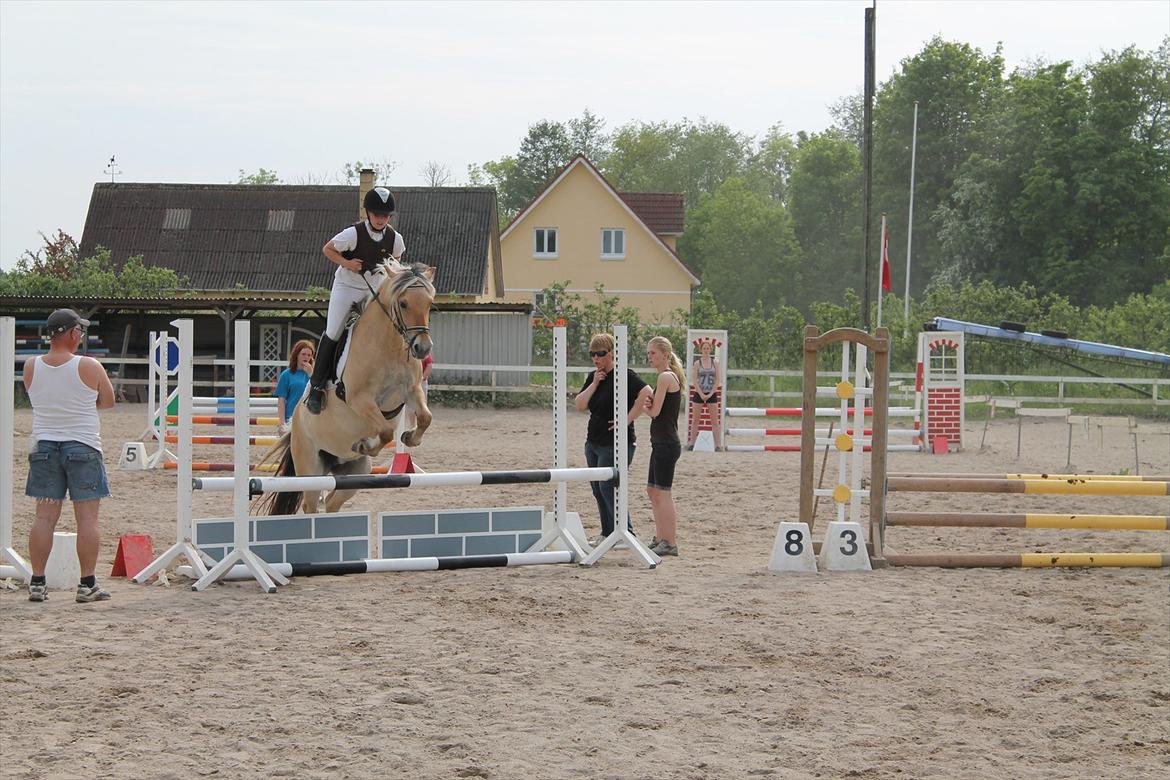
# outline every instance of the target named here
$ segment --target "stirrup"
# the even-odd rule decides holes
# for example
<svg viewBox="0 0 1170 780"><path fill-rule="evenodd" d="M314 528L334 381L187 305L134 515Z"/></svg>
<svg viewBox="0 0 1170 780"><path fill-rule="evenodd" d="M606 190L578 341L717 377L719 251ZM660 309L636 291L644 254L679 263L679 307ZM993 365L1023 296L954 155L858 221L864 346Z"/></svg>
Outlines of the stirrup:
<svg viewBox="0 0 1170 780"><path fill-rule="evenodd" d="M311 387L305 401L305 405L310 414L319 415L325 406L325 388Z"/></svg>

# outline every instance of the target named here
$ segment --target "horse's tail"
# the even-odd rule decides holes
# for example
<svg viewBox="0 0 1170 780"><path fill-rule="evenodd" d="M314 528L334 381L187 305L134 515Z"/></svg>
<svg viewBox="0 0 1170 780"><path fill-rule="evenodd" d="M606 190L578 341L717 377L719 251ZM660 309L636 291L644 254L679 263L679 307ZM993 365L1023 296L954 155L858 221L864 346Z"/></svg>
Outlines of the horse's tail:
<svg viewBox="0 0 1170 780"><path fill-rule="evenodd" d="M253 514L281 515L296 514L303 496L301 492L277 492L266 494L255 502ZM272 476L296 476L291 447L291 432L283 435L279 441L262 457L258 466L277 461L277 466Z"/></svg>

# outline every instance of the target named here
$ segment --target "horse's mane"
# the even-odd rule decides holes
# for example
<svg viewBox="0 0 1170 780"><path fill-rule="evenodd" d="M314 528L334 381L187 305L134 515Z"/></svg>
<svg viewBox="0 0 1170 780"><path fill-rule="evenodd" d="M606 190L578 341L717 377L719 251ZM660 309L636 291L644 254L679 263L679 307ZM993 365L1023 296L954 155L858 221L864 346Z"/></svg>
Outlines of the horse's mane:
<svg viewBox="0 0 1170 780"><path fill-rule="evenodd" d="M436 293L434 285L424 276L429 267L424 263L414 263L410 265L398 264L393 266L397 273L387 278L378 289L378 298L389 301L396 299L407 289L414 286L423 286L432 298Z"/></svg>

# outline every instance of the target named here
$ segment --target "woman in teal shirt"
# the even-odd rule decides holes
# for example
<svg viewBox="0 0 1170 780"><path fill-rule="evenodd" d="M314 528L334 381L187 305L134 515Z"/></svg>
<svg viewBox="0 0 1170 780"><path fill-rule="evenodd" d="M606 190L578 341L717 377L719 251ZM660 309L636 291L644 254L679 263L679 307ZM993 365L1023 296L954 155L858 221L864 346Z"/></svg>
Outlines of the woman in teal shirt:
<svg viewBox="0 0 1170 780"><path fill-rule="evenodd" d="M280 434L287 433L288 423L293 411L303 395L313 369L315 354L314 344L308 340L301 340L295 343L289 355L288 367L280 373L273 395L278 399L278 417L281 421L279 428Z"/></svg>

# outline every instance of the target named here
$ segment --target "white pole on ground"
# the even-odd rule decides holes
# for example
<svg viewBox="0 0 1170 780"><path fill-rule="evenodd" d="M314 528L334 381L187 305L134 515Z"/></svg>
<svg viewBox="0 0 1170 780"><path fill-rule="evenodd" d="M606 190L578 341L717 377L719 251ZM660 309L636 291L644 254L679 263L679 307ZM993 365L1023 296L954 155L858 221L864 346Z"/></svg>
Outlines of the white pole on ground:
<svg viewBox="0 0 1170 780"><path fill-rule="evenodd" d="M655 568L660 561L659 557L629 531L627 526L628 508L628 426L626 422L628 411L627 347L628 343L628 330L626 325L614 325L614 335L615 340L613 381L614 407L613 411L614 431L614 464L618 474L618 483L615 487L614 520L614 531L588 556L581 561L581 565L592 566L619 542L624 542L639 559L649 568Z"/></svg>
<svg viewBox="0 0 1170 780"><path fill-rule="evenodd" d="M566 327L560 326L554 328L553 363L553 469L567 469L567 422L566 413L567 391L567 348ZM554 496L554 526L540 538L528 551L533 552L543 551L559 539L568 547L575 561L582 561L586 556L584 549L568 530L567 503L567 483L558 481Z"/></svg>
<svg viewBox="0 0 1170 780"><path fill-rule="evenodd" d="M31 566L17 553L12 544L14 470L13 465L14 450L15 318L3 316L0 320L0 562L7 561L15 567L17 575L27 582L31 580Z"/></svg>
<svg viewBox="0 0 1170 780"><path fill-rule="evenodd" d="M250 320L238 319L235 323L233 345L234 369L234 489L233 493L234 547L227 555L192 586L193 590L201 591L220 579L237 563L244 564L266 593L275 593L277 584L286 585L290 581L249 549L249 460L250 456L248 432L250 411Z"/></svg>
<svg viewBox="0 0 1170 780"><path fill-rule="evenodd" d="M179 363L178 368L179 409L179 448L176 490L176 543L137 574L130 578L132 582L142 584L180 558L186 558L199 576L203 576L208 571L205 562L212 563L211 559L198 551L193 542L191 515L193 446L192 442L193 336L193 321L188 318L171 322L178 330ZM162 333L161 343L166 344L169 337L167 333ZM165 428L165 404L162 411Z"/></svg>

